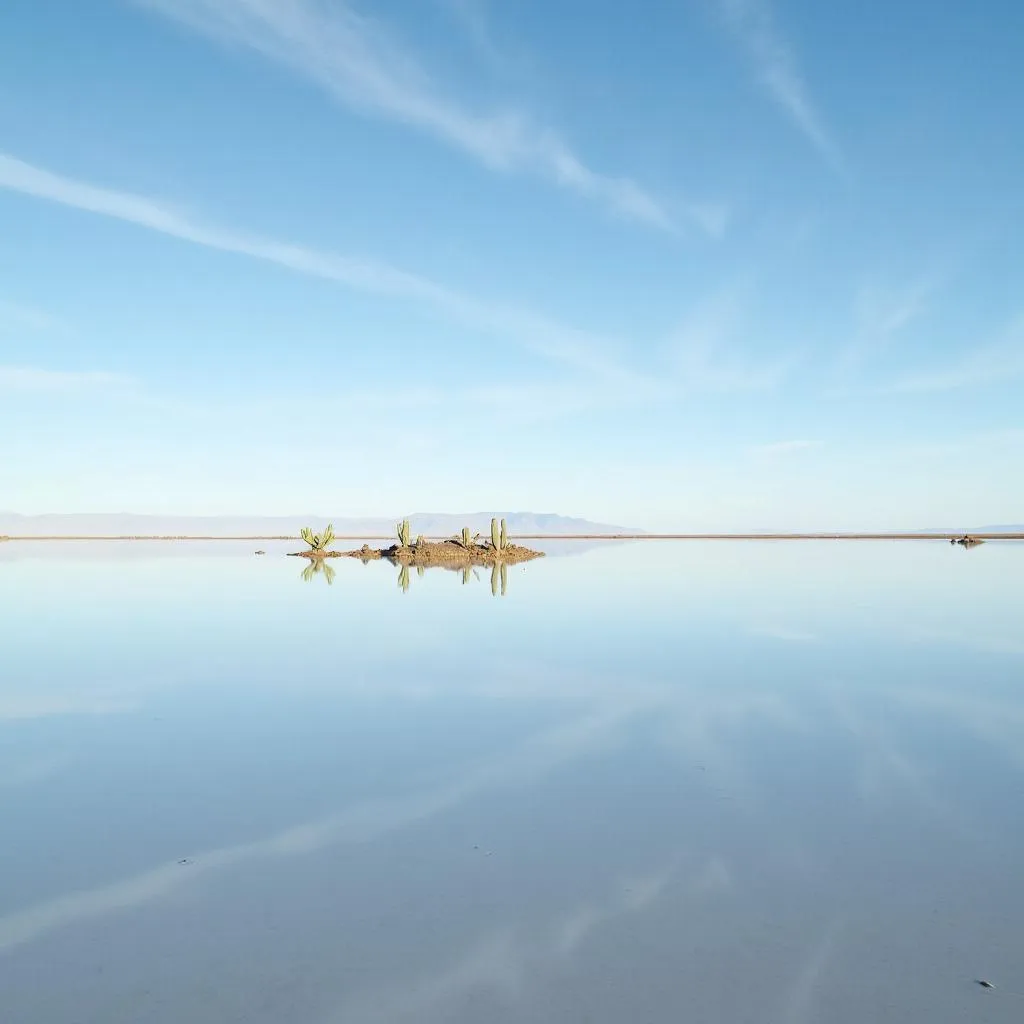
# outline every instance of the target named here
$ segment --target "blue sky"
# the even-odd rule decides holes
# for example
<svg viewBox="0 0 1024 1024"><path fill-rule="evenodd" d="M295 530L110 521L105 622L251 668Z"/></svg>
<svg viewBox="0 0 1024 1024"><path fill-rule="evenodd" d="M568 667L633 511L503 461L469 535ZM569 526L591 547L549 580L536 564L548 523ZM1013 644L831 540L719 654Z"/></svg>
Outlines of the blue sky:
<svg viewBox="0 0 1024 1024"><path fill-rule="evenodd" d="M0 19L0 505L12 511L394 514L417 510L556 511L651 528L913 528L1024 521L1024 215L1020 5L823 4L802 0L683 0L661 4L471 0L89 0L6 0Z"/></svg>

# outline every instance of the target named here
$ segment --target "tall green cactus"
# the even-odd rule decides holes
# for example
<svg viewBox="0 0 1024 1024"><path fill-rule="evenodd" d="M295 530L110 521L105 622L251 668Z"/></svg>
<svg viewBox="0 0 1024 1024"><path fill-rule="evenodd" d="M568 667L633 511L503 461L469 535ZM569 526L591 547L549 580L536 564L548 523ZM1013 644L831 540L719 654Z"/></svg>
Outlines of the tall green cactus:
<svg viewBox="0 0 1024 1024"><path fill-rule="evenodd" d="M468 550L474 546L479 538L479 533L473 535L468 527L464 527L460 534L452 538L453 541Z"/></svg>
<svg viewBox="0 0 1024 1024"><path fill-rule="evenodd" d="M504 552L508 546L508 539L506 522L503 517L500 522L500 531L497 518L492 518L490 527L491 543L493 550L498 553Z"/></svg>
<svg viewBox="0 0 1024 1024"><path fill-rule="evenodd" d="M410 524L408 519L406 519L396 525L397 534L400 547L405 548L409 547L410 535Z"/></svg>

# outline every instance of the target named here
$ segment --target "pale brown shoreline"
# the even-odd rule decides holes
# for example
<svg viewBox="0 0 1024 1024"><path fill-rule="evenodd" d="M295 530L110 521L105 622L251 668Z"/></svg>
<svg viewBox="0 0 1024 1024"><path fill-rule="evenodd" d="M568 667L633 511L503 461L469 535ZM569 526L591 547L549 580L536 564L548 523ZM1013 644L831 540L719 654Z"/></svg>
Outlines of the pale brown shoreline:
<svg viewBox="0 0 1024 1024"><path fill-rule="evenodd" d="M935 533L877 533L809 532L805 533L762 533L594 534L516 535L515 539L551 541L582 540L592 541L611 540L647 541L652 540L741 541L828 540L891 541L907 540L929 541L947 541L964 537L963 532ZM12 535L0 537L0 542L123 541L296 541L294 536L284 535L205 536L200 535ZM987 541L1010 540L1024 540L1024 533L971 533L970 538ZM386 535L336 535L335 540L390 541ZM431 537L431 541L440 541L447 538Z"/></svg>

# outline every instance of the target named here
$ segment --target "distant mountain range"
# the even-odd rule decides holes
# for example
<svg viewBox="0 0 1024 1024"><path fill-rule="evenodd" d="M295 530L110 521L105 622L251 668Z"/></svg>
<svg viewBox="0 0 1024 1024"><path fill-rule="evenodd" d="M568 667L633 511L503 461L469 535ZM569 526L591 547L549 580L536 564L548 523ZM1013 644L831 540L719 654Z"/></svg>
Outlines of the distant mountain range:
<svg viewBox="0 0 1024 1024"><path fill-rule="evenodd" d="M415 513L402 516L362 518L315 515L271 517L265 516L180 516L121 513L25 515L0 511L0 536L116 536L121 537L144 536L263 537L282 536L297 537L302 526L308 525L318 529L331 521L336 535L357 537L392 536L398 519L409 518L412 535L422 534L429 537L450 536L465 526L486 535L489 530L491 513ZM508 530L513 536L544 535L554 536L632 533L641 534L642 530L547 513L519 512L506 515Z"/></svg>
<svg viewBox="0 0 1024 1024"><path fill-rule="evenodd" d="M1015 525L993 525L972 527L966 530L962 527L943 529L930 528L921 531L922 533L949 534L966 533L973 534L1024 533L1024 523Z"/></svg>

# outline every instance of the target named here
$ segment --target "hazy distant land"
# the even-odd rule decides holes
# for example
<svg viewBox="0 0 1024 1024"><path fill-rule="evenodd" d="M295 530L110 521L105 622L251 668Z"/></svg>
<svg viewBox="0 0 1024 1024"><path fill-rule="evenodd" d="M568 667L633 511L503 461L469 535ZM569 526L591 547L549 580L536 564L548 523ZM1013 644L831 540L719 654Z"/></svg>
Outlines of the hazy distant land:
<svg viewBox="0 0 1024 1024"><path fill-rule="evenodd" d="M396 523L407 517L413 534L432 538L447 538L468 526L472 532L488 533L492 513L417 513L387 517L354 517L319 515L273 516L184 516L114 513L22 515L0 511L0 537L32 539L245 539L262 540L298 538L301 527L333 524L338 539L393 539ZM947 529L927 528L911 531L837 531L657 532L552 513L519 512L506 515L509 534L521 539L672 539L871 540L904 539L933 540L967 534L978 539L1024 539L1024 524Z"/></svg>
<svg viewBox="0 0 1024 1024"><path fill-rule="evenodd" d="M448 537L468 526L473 532L488 533L492 513L420 513L397 515L393 517L353 517L322 515L270 516L180 516L121 513L23 515L0 511L0 536L21 537L107 537L286 538L297 537L302 526L320 526L330 522L339 538L393 538L396 522L408 518L413 535ZM548 513L520 512L506 515L509 533L519 536L574 536L644 535L644 530Z"/></svg>

